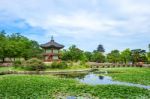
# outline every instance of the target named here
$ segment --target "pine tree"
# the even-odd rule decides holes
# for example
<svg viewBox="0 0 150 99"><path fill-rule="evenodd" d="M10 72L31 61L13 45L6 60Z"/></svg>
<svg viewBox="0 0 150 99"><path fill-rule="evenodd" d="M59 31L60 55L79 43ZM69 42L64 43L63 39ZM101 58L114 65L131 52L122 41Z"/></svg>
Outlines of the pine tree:
<svg viewBox="0 0 150 99"><path fill-rule="evenodd" d="M105 53L105 50L103 46L104 45L99 44L97 50L98 51L103 53L104 51Z"/></svg>

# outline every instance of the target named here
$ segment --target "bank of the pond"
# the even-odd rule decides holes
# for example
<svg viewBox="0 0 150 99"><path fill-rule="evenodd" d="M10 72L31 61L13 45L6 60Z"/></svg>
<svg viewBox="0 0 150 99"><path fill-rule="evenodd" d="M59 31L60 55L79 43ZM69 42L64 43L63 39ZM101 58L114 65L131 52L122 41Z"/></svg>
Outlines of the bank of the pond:
<svg viewBox="0 0 150 99"><path fill-rule="evenodd" d="M13 74L63 74L76 73L87 73L94 70L95 69L83 69L79 70L60 70L46 71L22 71L16 70L18 71L14 70L8 70L0 71L0 75Z"/></svg>
<svg viewBox="0 0 150 99"><path fill-rule="evenodd" d="M117 80L121 81L134 83L137 84L150 85L150 68L144 68L130 67L126 68L128 67L124 68L104 68L99 70L102 71L106 71L109 73L104 75L106 75L110 76L114 79L112 80Z"/></svg>
<svg viewBox="0 0 150 99"><path fill-rule="evenodd" d="M5 99L51 99L52 97L55 99L56 99L57 95L58 94L62 93L62 95L66 94L72 96L83 96L87 94L91 96L96 97L101 99L105 98L106 99L118 98L125 99L142 98L146 99L150 98L150 91L145 89L134 87L123 86L115 85L101 85L93 86L82 84L76 81L76 80L64 78L60 78L52 76L40 75L2 75L4 76L0 76L0 98Z"/></svg>

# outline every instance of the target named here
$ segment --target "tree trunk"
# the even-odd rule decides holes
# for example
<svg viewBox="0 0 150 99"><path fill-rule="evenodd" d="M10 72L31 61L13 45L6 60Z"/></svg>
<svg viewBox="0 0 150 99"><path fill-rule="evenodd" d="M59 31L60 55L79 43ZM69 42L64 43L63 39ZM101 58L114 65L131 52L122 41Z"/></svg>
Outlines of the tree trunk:
<svg viewBox="0 0 150 99"><path fill-rule="evenodd" d="M2 58L2 63L6 62L5 61L5 58Z"/></svg>
<svg viewBox="0 0 150 99"><path fill-rule="evenodd" d="M26 57L24 57L24 60L28 60L28 58Z"/></svg>
<svg viewBox="0 0 150 99"><path fill-rule="evenodd" d="M12 62L12 59L9 57L10 62Z"/></svg>

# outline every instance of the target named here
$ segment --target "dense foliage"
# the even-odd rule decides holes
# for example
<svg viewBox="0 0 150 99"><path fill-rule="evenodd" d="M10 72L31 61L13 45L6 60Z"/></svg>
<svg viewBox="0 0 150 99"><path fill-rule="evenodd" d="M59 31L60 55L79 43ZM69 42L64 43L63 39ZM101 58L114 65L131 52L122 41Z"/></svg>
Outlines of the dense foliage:
<svg viewBox="0 0 150 99"><path fill-rule="evenodd" d="M92 52L85 51L81 50L74 45L73 45L67 50L63 50L62 53L62 60L69 61L84 61L97 62L101 63L105 62L114 63L122 63L127 64L131 63L134 64L138 64L138 62L143 62L147 63L150 62L150 54L149 54L150 52L146 53L146 51L142 49L135 49L131 50L128 48L120 52L119 50L112 50L110 53L106 54L104 53L104 49L102 45L98 45L98 46L97 50L95 50Z"/></svg>
<svg viewBox="0 0 150 99"><path fill-rule="evenodd" d="M110 52L107 56L108 61L112 63L116 63L120 61L120 54L119 50L112 50L111 53Z"/></svg>
<svg viewBox="0 0 150 99"><path fill-rule="evenodd" d="M121 61L126 64L127 63L129 63L130 62L132 58L130 49L126 49L121 52L121 56L119 57L121 57Z"/></svg>
<svg viewBox="0 0 150 99"><path fill-rule="evenodd" d="M145 50L141 49L129 49L129 48L122 51L116 50L118 49L113 50L109 53L105 53L104 54L105 50L102 44L99 44L97 48L97 49L92 52L84 51L79 48L75 45L70 46L68 49L65 49L61 51L61 59L64 61L71 61L75 62L80 61L86 62L88 61L93 62L97 62L101 63L105 62L114 63L122 63L127 64L131 63L133 64L137 64L140 62L150 63L150 52L146 52ZM42 50L37 42L29 39L23 36L18 33L14 33L10 35L6 35L5 31L1 31L0 34L0 59L3 63L5 60L5 58L9 58L11 61L16 60L16 58L20 60L23 59L27 60L34 57L38 58L42 58ZM150 44L148 45L149 49L150 49Z"/></svg>
<svg viewBox="0 0 150 99"><path fill-rule="evenodd" d="M145 50L139 49L133 49L135 50L131 50L132 56L132 61L133 63L141 61L139 62L146 62L147 61L146 52Z"/></svg>
<svg viewBox="0 0 150 99"><path fill-rule="evenodd" d="M71 46L71 48L70 46L68 50L63 50L62 53L62 59L66 61L73 61L86 60L85 58L84 60L84 56L83 51L78 48L74 45Z"/></svg>
<svg viewBox="0 0 150 99"><path fill-rule="evenodd" d="M105 62L105 58L104 54L98 51L94 51L92 54L92 57L91 61L96 62L100 62L101 63Z"/></svg>
<svg viewBox="0 0 150 99"><path fill-rule="evenodd" d="M23 36L18 33L14 33L10 35L5 35L7 34L3 31L1 31L0 34L0 58L4 63L5 59L5 58L9 58L11 61L13 58L14 62L16 58L24 58L26 60L33 57L41 57L41 53L42 51L39 45L36 41L31 40Z"/></svg>
<svg viewBox="0 0 150 99"><path fill-rule="evenodd" d="M28 70L33 70L40 71L46 69L46 67L42 60L36 59L37 58L34 58L30 59L24 62L26 63L23 64L25 69Z"/></svg>
<svg viewBox="0 0 150 99"><path fill-rule="evenodd" d="M50 67L51 68L64 69L68 67L67 63L65 62L53 62Z"/></svg>

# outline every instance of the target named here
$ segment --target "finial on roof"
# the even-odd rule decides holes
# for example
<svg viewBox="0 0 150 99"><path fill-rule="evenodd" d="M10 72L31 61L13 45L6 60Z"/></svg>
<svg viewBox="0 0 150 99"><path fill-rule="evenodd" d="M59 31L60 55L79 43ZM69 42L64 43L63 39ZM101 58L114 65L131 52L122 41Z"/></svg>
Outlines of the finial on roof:
<svg viewBox="0 0 150 99"><path fill-rule="evenodd" d="M54 41L54 39L52 35L51 37L51 41Z"/></svg>

